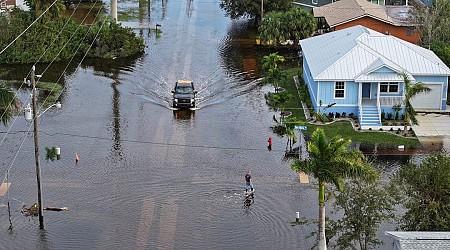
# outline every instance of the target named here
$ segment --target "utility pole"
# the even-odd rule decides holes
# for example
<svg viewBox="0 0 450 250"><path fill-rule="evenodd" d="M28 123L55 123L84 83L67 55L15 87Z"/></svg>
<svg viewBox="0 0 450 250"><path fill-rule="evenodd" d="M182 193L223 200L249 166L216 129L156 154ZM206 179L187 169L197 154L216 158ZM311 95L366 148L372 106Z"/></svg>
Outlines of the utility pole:
<svg viewBox="0 0 450 250"><path fill-rule="evenodd" d="M39 221L40 229L44 229L43 214L42 201L41 186L40 173L41 175L40 168L39 156L38 133L38 120L36 100L36 93L35 88L36 90L35 73L35 65L34 67L33 65L31 74L32 92L32 102L33 112L34 134L35 153L36 171L37 182L38 196L38 201L39 217Z"/></svg>
<svg viewBox="0 0 450 250"><path fill-rule="evenodd" d="M111 4L111 8L110 13L111 11L111 16L115 23L117 23L118 19L117 14L117 2L119 1L115 0L111 0L110 2Z"/></svg>
<svg viewBox="0 0 450 250"><path fill-rule="evenodd" d="M261 0L261 22L263 18L263 0Z"/></svg>

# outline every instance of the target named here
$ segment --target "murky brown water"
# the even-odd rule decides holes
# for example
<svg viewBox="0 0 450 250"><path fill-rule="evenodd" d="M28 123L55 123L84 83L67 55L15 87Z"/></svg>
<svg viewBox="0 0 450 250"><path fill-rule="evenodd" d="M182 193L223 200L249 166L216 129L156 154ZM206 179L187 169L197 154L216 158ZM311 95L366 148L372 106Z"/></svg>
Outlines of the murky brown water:
<svg viewBox="0 0 450 250"><path fill-rule="evenodd" d="M25 217L19 212L22 204L31 205L37 198L33 139L29 123L19 116L9 127L0 126L0 169L2 174L9 170L10 193L0 199L2 205L11 203L11 214L6 207L0 207L0 248L13 249L108 249L305 249L312 246L314 239L305 239L317 226L291 226L290 222L295 220L295 212L300 212L302 217L317 218L317 194L314 184L299 184L298 175L289 169L289 161L283 160L286 139L274 136L270 129L273 114L265 104L258 63L268 51L258 51L247 38L248 26L246 20L230 21L219 8L217 1L154 1L151 6L150 23L160 23L163 34L159 38L147 30L136 31L145 39L147 46L144 56L125 60L103 61L86 60L81 67L71 66L64 81L66 88L61 98L62 110L50 110L40 118L39 136L41 151L42 184L44 206L70 207L68 212L44 212L45 230L39 230L38 219ZM173 112L169 107L174 81L183 78L193 79L199 92L199 111ZM255 195L250 206L245 206L244 187L244 176L249 167L254 173ZM62 160L46 162L44 147L53 145L61 148ZM4 68L10 72L6 78L20 80L26 75L30 66ZM57 80L66 65L55 65L43 76L50 80ZM400 165L406 158L380 160L388 169ZM269 136L273 136L273 150L268 152L266 142ZM20 96L25 100L28 95L28 90L22 90ZM295 55L296 51L285 51L287 57ZM75 164L75 153L79 155L79 163ZM38 64L37 73L45 67ZM127 7L139 4L127 2Z"/></svg>

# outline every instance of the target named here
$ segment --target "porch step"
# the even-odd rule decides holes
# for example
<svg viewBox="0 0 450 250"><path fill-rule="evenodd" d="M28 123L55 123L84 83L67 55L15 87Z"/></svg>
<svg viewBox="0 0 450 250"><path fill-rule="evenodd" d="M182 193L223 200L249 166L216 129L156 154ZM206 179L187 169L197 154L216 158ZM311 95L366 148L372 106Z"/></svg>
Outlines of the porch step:
<svg viewBox="0 0 450 250"><path fill-rule="evenodd" d="M361 111L360 118L360 125L363 127L369 126L367 127L376 126L381 126L381 121L380 123L378 109L376 106L363 106Z"/></svg>

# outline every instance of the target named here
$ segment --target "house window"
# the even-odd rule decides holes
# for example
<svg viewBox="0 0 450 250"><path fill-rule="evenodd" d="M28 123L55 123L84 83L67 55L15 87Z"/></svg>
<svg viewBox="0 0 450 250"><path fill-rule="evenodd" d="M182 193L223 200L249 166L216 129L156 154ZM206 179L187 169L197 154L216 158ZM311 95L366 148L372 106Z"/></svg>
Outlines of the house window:
<svg viewBox="0 0 450 250"><path fill-rule="evenodd" d="M414 28L410 26L408 28L407 26L406 35L408 36L412 36L413 32L413 30Z"/></svg>
<svg viewBox="0 0 450 250"><path fill-rule="evenodd" d="M399 88L399 84L395 82L390 82L388 83L381 83L380 86L380 92L383 93L398 93Z"/></svg>
<svg viewBox="0 0 450 250"><path fill-rule="evenodd" d="M345 82L335 82L334 98L345 98Z"/></svg>

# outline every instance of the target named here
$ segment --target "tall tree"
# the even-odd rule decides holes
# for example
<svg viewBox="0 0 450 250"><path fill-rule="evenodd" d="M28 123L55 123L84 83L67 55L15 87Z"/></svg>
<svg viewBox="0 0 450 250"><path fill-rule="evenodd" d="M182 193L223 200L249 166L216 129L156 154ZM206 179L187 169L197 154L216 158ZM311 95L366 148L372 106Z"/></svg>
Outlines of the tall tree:
<svg viewBox="0 0 450 250"><path fill-rule="evenodd" d="M407 210L401 220L401 229L411 231L450 231L450 157L444 153L437 153L427 157L418 165L411 163L402 167L397 175L397 179L400 183L406 197L404 204Z"/></svg>
<svg viewBox="0 0 450 250"><path fill-rule="evenodd" d="M6 126L9 121L13 116L15 111L19 109L18 103L19 104L18 100L15 98L15 94L9 88L2 84L0 84L0 121Z"/></svg>
<svg viewBox="0 0 450 250"><path fill-rule="evenodd" d="M406 122L411 122L411 124L418 125L418 122L416 118L416 112L410 101L415 96L420 93L430 91L431 89L421 82L417 82L413 84L411 82L408 76L405 72L402 72L401 75L404 80L405 88L405 96L403 102L405 108L404 113L404 118L405 122L404 129L404 134L408 133L407 132L407 124Z"/></svg>
<svg viewBox="0 0 450 250"><path fill-rule="evenodd" d="M364 180L371 181L377 179L377 171L371 165L360 151L353 149L354 150L347 149L352 141L343 139L339 136L335 136L330 140L327 139L323 129L319 128L313 132L311 139L308 143L308 147L309 159L297 159L292 164L290 168L298 172L302 171L307 174L312 175L318 180L319 190L318 200L319 204L319 240L318 244L319 250L323 250L327 248L325 232L325 183L333 183L339 191L343 190L344 178L359 177Z"/></svg>
<svg viewBox="0 0 450 250"><path fill-rule="evenodd" d="M292 7L288 12L280 12L276 11L267 13L264 18L259 28L261 42L264 44L276 44L288 40L297 41L312 36L316 28L316 21L314 17L310 12L298 7Z"/></svg>
<svg viewBox="0 0 450 250"><path fill-rule="evenodd" d="M395 207L399 202L397 185L384 185L380 182L367 182L357 179L350 181L346 182L344 191L337 195L334 203L333 203L336 213L343 214L342 218L331 225L335 226L336 236L338 236L336 243L338 249L356 249L365 250L375 248L383 243L377 237L376 233L379 226L383 221L389 221L395 219Z"/></svg>
<svg viewBox="0 0 450 250"><path fill-rule="evenodd" d="M271 1L263 0L221 0L220 7L225 10L227 16L233 19L237 19L245 17L255 18L257 21L261 19L261 5L263 5L263 12L265 13L275 11L285 12L291 8L292 4L292 0L269 0Z"/></svg>
<svg viewBox="0 0 450 250"><path fill-rule="evenodd" d="M433 0L433 4L430 7L422 5L418 5L419 11L418 19L419 26L417 26L421 36L421 45L430 49L433 44L440 40L446 43L450 43L450 33L447 31L450 30L450 1L446 0Z"/></svg>

